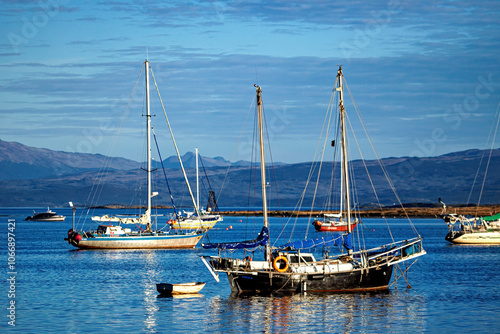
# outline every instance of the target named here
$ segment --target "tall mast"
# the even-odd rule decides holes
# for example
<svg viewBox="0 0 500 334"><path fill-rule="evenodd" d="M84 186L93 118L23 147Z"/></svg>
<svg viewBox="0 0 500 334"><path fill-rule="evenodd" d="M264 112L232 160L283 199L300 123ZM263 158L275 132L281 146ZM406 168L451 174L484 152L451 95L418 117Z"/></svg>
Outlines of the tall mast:
<svg viewBox="0 0 500 334"><path fill-rule="evenodd" d="M345 110L343 102L343 85L342 81L343 75L341 66L339 66L338 75L338 86L337 90L339 91L339 108L340 114L341 136L342 138L341 143L342 165L342 173L343 183L345 198L345 203L347 214L348 232L351 233L351 221L350 202L349 179L349 175L347 153L347 138L346 131Z"/></svg>
<svg viewBox="0 0 500 334"><path fill-rule="evenodd" d="M258 122L259 132L260 151L261 173L261 186L262 190L263 212L263 225L268 228L268 223L267 200L266 182L265 163L264 145L263 124L262 99L262 91L260 86L256 85L257 105ZM270 254L270 247L268 242L265 247L265 251L264 256L267 261Z"/></svg>
<svg viewBox="0 0 500 334"><path fill-rule="evenodd" d="M199 179L198 162L198 149L196 146L195 150L196 154L195 153L196 159L196 176L197 194L197 203L196 203L199 210Z"/></svg>
<svg viewBox="0 0 500 334"><path fill-rule="evenodd" d="M171 125L167 116L165 108L163 104L159 90L155 80L153 72L151 70L151 72L158 96L159 97L162 108L171 136L179 163L190 195L193 204L197 213L198 217L200 217L201 216L190 186L184 167L182 161L174 136Z"/></svg>
<svg viewBox="0 0 500 334"><path fill-rule="evenodd" d="M145 62L146 94L146 101L147 133L147 204L146 219L147 217L146 223L147 227L146 230L151 230L151 197L152 193L151 174L151 144L150 140L151 124L150 105L149 88L149 62L147 59Z"/></svg>

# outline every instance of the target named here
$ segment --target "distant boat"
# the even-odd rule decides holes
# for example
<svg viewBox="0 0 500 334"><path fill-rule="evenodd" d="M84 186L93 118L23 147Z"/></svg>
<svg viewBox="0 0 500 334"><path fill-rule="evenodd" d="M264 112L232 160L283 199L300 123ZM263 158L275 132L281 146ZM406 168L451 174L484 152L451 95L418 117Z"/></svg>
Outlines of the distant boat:
<svg viewBox="0 0 500 334"><path fill-rule="evenodd" d="M208 230L214 227L218 221L222 221L222 216L218 214L212 214L204 210L200 210L201 215L199 218L196 214L192 215L188 213L184 216L180 215L175 219L170 220L169 223L172 229L199 229Z"/></svg>
<svg viewBox="0 0 500 334"><path fill-rule="evenodd" d="M342 219L342 213L336 214L329 214L323 213L323 219L319 218L315 220L312 224L318 232L343 232L348 231L349 226L347 221ZM350 223L353 230L358 223L357 219L353 222Z"/></svg>
<svg viewBox="0 0 500 334"><path fill-rule="evenodd" d="M42 213L38 213L34 212L33 216L29 216L24 219L27 221L63 221L65 220L65 216L59 215L47 208L47 211Z"/></svg>
<svg viewBox="0 0 500 334"><path fill-rule="evenodd" d="M335 292L371 291L388 289L393 270L396 271L396 278L400 278L417 258L426 254L422 244L422 238L418 234L414 237L392 242L376 248L366 249L364 241L361 237L357 245L353 240L352 225L354 220L351 216L351 205L356 196L350 192L349 173L347 154L346 116L343 101L343 69L339 67L334 92L338 92L339 132L341 138L341 149L343 156L341 172L343 176L345 216L348 226L348 232L344 234L329 235L319 238L291 242L275 247L270 245L270 232L268 219L266 190L267 186L264 147L262 92L260 87L256 86L257 121L259 134L260 148L261 185L263 208L263 227L256 239L246 241L202 244L205 249L218 249L218 256L202 256L203 261L215 279L219 280L219 273L226 273L232 292L249 294L260 293L264 294L281 293L322 292L330 291ZM244 259L234 257L234 252L239 249L251 252L263 248L263 260L256 260L248 255ZM316 259L313 254L302 250L320 246L324 250L322 259ZM333 245L339 247L341 254L330 256L330 249ZM396 270L401 269L401 263L406 263L407 269L398 274ZM228 256L222 256L227 250Z"/></svg>
<svg viewBox="0 0 500 334"><path fill-rule="evenodd" d="M446 206L439 198L439 202L444 206L444 212L441 216L448 226L448 233L445 237L445 240L455 244L500 244L500 212L493 216L479 217L467 217L463 215L452 213L446 213Z"/></svg>
<svg viewBox="0 0 500 334"><path fill-rule="evenodd" d="M217 222L223 221L223 217L218 212L218 208L214 192L210 189L206 209L200 207L199 173L198 162L199 161L198 148L195 149L196 163L196 172L197 200L196 205L199 209L200 216L196 211L188 212L184 211L182 215L176 211L173 217L169 222L172 229L198 229L209 230L215 226Z"/></svg>
<svg viewBox="0 0 500 334"><path fill-rule="evenodd" d="M98 225L97 230L79 231L74 230L74 227L68 231L68 235L65 239L70 244L80 249L150 249L173 248L194 248L204 234L202 229L193 230L188 232L184 231L178 231L164 230L168 225L160 229L153 229L152 222L151 207L152 209L151 199L159 193L152 191L152 179L151 134L152 130L151 119L149 93L149 72L153 75L149 61L146 60L144 64L145 68L146 90L146 101L147 165L147 207L145 211L141 216L131 217L126 217L98 216L92 217L92 221L107 222L107 224ZM185 179L188 188L196 211L198 210L187 179L174 138L168 119L165 112L165 116L170 132ZM127 224L146 227L135 231L129 228L122 227L121 224Z"/></svg>
<svg viewBox="0 0 500 334"><path fill-rule="evenodd" d="M500 213L491 216L479 217L468 217L454 213L447 213L447 206L439 197L438 202L443 205L443 211L441 216L448 226L448 232L444 239L455 244L500 244ZM479 199L476 206L479 206L487 176L496 137L500 123L500 114L497 108L496 122L492 123L492 130L489 134L493 133L489 155L484 173L481 190L479 194ZM478 175L481 168L480 162L476 175ZM476 180L475 178L472 189Z"/></svg>
<svg viewBox="0 0 500 334"><path fill-rule="evenodd" d="M165 295L191 294L195 294L199 292L207 284L204 282L191 282L187 283L181 283L177 284L165 283L157 283L157 290L160 294Z"/></svg>

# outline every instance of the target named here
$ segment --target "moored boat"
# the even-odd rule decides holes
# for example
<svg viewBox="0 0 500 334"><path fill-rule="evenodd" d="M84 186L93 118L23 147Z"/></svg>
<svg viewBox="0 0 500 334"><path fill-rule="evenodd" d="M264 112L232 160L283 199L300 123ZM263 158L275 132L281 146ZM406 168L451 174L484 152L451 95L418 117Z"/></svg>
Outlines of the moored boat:
<svg viewBox="0 0 500 334"><path fill-rule="evenodd" d="M34 211L32 216L29 216L24 219L27 221L63 221L65 220L65 216L61 215L59 215L48 208L46 212L38 213Z"/></svg>
<svg viewBox="0 0 500 334"><path fill-rule="evenodd" d="M178 229L182 230L191 229L199 229L208 230L214 227L218 221L222 221L222 217L219 215L211 214L203 210L200 210L201 216L199 217L195 215L191 215L187 217L182 216L178 216L174 219L170 220L169 223L172 229Z"/></svg>
<svg viewBox="0 0 500 334"><path fill-rule="evenodd" d="M315 227L316 231L323 232L343 232L348 231L348 222L342 220L341 214L328 214L324 213L323 217L319 217L311 224ZM357 217L351 224L353 230L358 223Z"/></svg>
<svg viewBox="0 0 500 334"><path fill-rule="evenodd" d="M500 244L500 213L492 216L478 217L467 217L463 215L454 213L446 213L446 204L439 199L439 201L443 206L443 213L441 216L448 226L448 232L444 239L451 243L456 244Z"/></svg>
<svg viewBox="0 0 500 334"><path fill-rule="evenodd" d="M199 211L195 211L189 212L183 211L183 214L178 213L175 209L175 204L174 207L174 215L169 221L170 227L173 229L199 229L208 230L214 227L217 222L223 221L223 217L219 213L214 191L210 189L207 202L206 209L200 207L199 172L198 164L199 158L198 147L195 151L196 167L196 198L197 196L196 207L198 207ZM210 187L210 183L207 176L207 181Z"/></svg>
<svg viewBox="0 0 500 334"><path fill-rule="evenodd" d="M448 232L444 239L451 243L456 244L500 244L500 212L494 215L481 217L475 216L467 216L460 214L447 212L447 206L439 197L438 202L443 206L443 210L441 216L448 226ZM490 134L495 134L491 143L491 147L485 168L482 184L477 203L477 207L479 207L487 177L494 146L496 136L500 123L500 115L497 108L496 122L492 122ZM468 201L470 200L476 179L474 180ZM480 162L476 175L481 171L481 164Z"/></svg>
<svg viewBox="0 0 500 334"><path fill-rule="evenodd" d="M186 231L170 231L167 222L163 228L157 228L158 221L156 216L152 220L152 198L159 194L152 191L152 177L151 134L152 130L149 93L149 77L150 71L154 79L149 61L144 61L146 87L146 130L147 154L145 171L147 172L147 201L146 210L140 216L130 217L96 216L91 219L94 221L105 222L109 223L99 225L96 230L76 230L74 226L68 231L68 235L65 239L70 244L80 249L151 249L174 248L194 248L205 232L201 229ZM160 102L163 109L170 133L185 180L188 189L196 211L198 211L177 147L169 121L160 98ZM136 230L122 227L121 224L140 227ZM165 178L168 182L164 169ZM155 136L156 147L158 147Z"/></svg>
<svg viewBox="0 0 500 334"><path fill-rule="evenodd" d="M260 153L261 185L263 209L263 227L256 239L246 241L202 244L205 249L218 249L218 256L202 256L202 260L217 281L220 273L226 274L232 291L236 293L252 294L257 293L269 294L276 293L321 292L331 291L336 292L371 291L388 289L393 271L402 270L395 277L406 276L407 271L417 258L426 254L422 244L422 237L417 233L414 237L395 242L391 235L392 242L375 248L365 248L364 240L358 240L357 246L353 241L352 225L357 222L352 216L351 204L356 197L351 193L347 152L346 118L343 100L343 68L339 67L334 92L338 92L339 128L341 139L342 162L341 166L343 193L343 203L347 225L347 233L330 235L319 238L288 242L280 246L270 246L270 229L267 212L267 187L264 148L262 90L257 86L256 95ZM263 248L263 260L257 260L253 257L247 256L243 259L233 257L236 250L243 250L253 252ZM320 246L325 250L320 260L313 253L302 250ZM330 255L331 246L340 248L340 254ZM406 271L400 268L401 263L407 264ZM223 256L226 251L230 252L230 256Z"/></svg>
<svg viewBox="0 0 500 334"><path fill-rule="evenodd" d="M191 282L187 283L180 283L176 284L166 283L160 283L156 284L158 292L163 295L167 295L190 294L195 294L202 290L206 283L204 282Z"/></svg>

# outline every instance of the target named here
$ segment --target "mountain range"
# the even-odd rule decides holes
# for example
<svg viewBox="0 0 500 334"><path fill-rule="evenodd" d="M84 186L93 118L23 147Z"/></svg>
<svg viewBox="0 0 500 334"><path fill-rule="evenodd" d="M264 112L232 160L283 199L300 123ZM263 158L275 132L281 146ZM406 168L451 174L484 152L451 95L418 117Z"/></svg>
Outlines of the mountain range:
<svg viewBox="0 0 500 334"><path fill-rule="evenodd" d="M72 153L29 147L18 143L0 141L0 206L23 206L27 207L46 206L66 206L69 200L78 205L140 204L132 200L144 199L145 174L139 162L122 158L112 158L97 154ZM393 157L380 160L386 171L382 170L377 160L362 161L358 160L350 162L356 178L352 181L358 195L357 202L363 206L374 206L378 201L383 205L392 205L398 201L385 179L385 173L389 175L401 201L405 203L436 203L439 196L448 204L477 203L482 187L481 204L500 204L500 168L500 149L489 151L473 149L434 157L419 158L415 157ZM253 181L259 178L258 173L247 160L231 163L221 157L210 158L202 157L204 169L200 166L200 191L203 202L210 187L218 196L219 207L257 207L261 205L260 192ZM318 166L308 162L292 164L276 164L273 171L268 173L270 206L295 207L301 194L304 193L303 207L310 206L314 195L314 184L304 191L308 175L312 175L311 180L316 180ZM164 176L166 175L176 206L189 206L191 202L176 156L163 160L165 174L158 163L154 177L159 195L155 197L157 205L172 205ZM339 172L332 162L324 162L321 170L330 172L322 173L315 198L315 206L320 207L330 199L330 174ZM182 158L192 190L196 189L194 153L188 152ZM97 188L100 195L89 202L91 190ZM489 170L483 187L484 167L489 160ZM371 186L378 190L375 196ZM369 170L370 178L365 173ZM109 166L105 171L103 165Z"/></svg>

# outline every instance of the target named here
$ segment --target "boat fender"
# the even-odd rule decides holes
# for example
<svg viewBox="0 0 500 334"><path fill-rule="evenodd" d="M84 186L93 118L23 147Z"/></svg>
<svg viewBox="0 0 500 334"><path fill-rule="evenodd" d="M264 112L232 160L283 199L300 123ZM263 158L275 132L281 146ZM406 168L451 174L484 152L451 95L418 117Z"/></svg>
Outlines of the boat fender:
<svg viewBox="0 0 500 334"><path fill-rule="evenodd" d="M77 242L75 243L79 243L82 239L82 236L80 234L76 234L76 237L75 235L74 240Z"/></svg>
<svg viewBox="0 0 500 334"><path fill-rule="evenodd" d="M286 257L281 255L277 257L276 257L273 262L273 268L277 271L281 273L282 273L287 271L289 267L289 263ZM281 261L282 261L283 261L285 265L281 269L279 263Z"/></svg>

